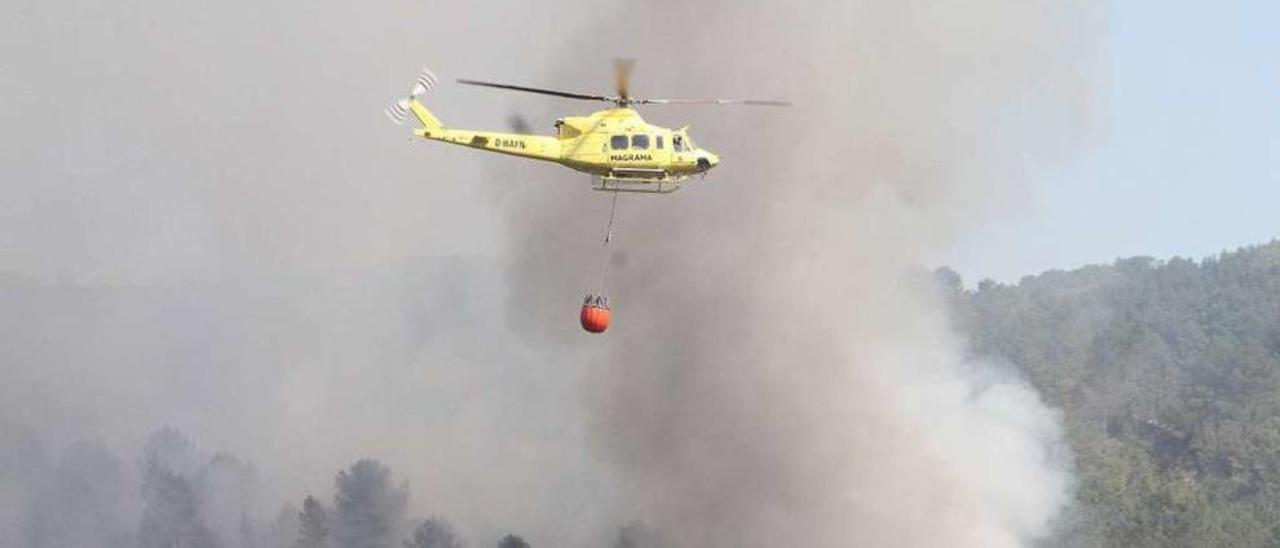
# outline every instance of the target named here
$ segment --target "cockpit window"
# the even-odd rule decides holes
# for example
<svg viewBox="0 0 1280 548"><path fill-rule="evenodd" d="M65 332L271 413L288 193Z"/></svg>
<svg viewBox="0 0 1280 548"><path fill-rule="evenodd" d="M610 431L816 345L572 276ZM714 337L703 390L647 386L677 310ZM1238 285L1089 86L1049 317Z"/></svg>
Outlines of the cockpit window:
<svg viewBox="0 0 1280 548"><path fill-rule="evenodd" d="M684 152L684 143L682 137L679 135L674 135L672 140L673 144L673 150L677 152Z"/></svg>
<svg viewBox="0 0 1280 548"><path fill-rule="evenodd" d="M625 150L628 145L628 139L626 135L615 135L611 137L610 144L611 148L615 150Z"/></svg>
<svg viewBox="0 0 1280 548"><path fill-rule="evenodd" d="M693 151L699 149L690 137L685 136L685 145L688 150Z"/></svg>
<svg viewBox="0 0 1280 548"><path fill-rule="evenodd" d="M631 147L634 149L639 149L644 150L649 148L649 136L644 134L637 134L632 136L631 141Z"/></svg>

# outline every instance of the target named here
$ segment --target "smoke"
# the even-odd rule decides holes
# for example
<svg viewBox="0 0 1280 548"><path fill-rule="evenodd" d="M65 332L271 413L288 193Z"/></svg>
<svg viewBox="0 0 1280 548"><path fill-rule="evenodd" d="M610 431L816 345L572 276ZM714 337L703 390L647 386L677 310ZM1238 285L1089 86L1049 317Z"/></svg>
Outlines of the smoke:
<svg viewBox="0 0 1280 548"><path fill-rule="evenodd" d="M617 526L593 510L599 487L586 451L574 378L549 365L572 355L535 347L504 325L498 214L484 200L492 189L511 185L478 176L488 157L416 143L380 114L389 100L404 93L421 63L453 76L468 68L527 81L561 43L553 36L516 48L526 25L548 29L573 7L470 5L408 1L379 5L229 2L186 6L150 1L108 6L91 0L55 4L17 2L0 9L0 53L9 74L0 85L0 118L17 138L0 144L0 544L41 547L32 531L75 518L44 492L58 485L47 465L84 440L97 441L120 463L121 489L104 491L128 528L136 532L141 511L138 464L147 435L168 424L186 434L202 452L235 454L257 470L249 516L268 520L286 500L298 506L306 494L330 501L335 472L366 456L379 459L413 487L411 515L445 515L478 545L515 530L570 540ZM444 86L431 96L451 124L501 127L503 102ZM210 499L206 518L231 545L239 517ZM457 44L495 36L459 56ZM557 505L516 502L513 492L535 501L565 500Z"/></svg>
<svg viewBox="0 0 1280 548"><path fill-rule="evenodd" d="M355 4L14 2L0 19L1 117L14 137L0 147L0 545L26 547L90 537L75 516L94 515L123 540L141 516L137 465L148 434L167 424L186 433L201 452L229 454L209 520L230 539L245 508L258 520L310 493L329 501L335 473L360 458L377 457L412 485L411 515L444 515L476 546L515 531L536 545L595 546L635 519L678 545L1017 544L1041 534L1066 499L1068 478L1057 460L1055 418L1027 389L966 361L934 297L902 272L935 261L971 218L1015 208L1026 169L1070 155L1083 137L1095 12L1087 4L990 0L976 4L599 3L518 5L394 2L373 9ZM655 124L693 126L694 137L725 161L711 176L670 197L623 198L611 264L615 325L607 336L590 339L573 324L582 293L595 285L608 196L587 192L586 178L559 168L408 141L379 114L424 62L439 74L607 92L612 55L638 57L633 94L783 97L799 105L785 110L652 108L643 112ZM582 105L445 85L426 98L448 124L501 128L504 112L541 113L542 126ZM82 475L101 480L90 496L109 516L76 507Z"/></svg>
<svg viewBox="0 0 1280 548"><path fill-rule="evenodd" d="M639 13L627 7L603 13L599 22L628 20L626 33L585 33L571 51L608 51L641 57L635 95L788 97L799 105L790 110L642 110L650 122L674 127L692 119L696 141L722 155L723 167L672 197L623 197L612 252L611 294L616 326L598 341L564 327L582 293L593 288L608 198L562 182L563 173L538 174L505 197L514 257L512 305L519 325L561 345L595 347L585 382L594 445L620 480L622 509L686 546L1020 546L1045 535L1070 496L1070 476L1056 417L1026 385L981 363L971 363L946 321L941 301L908 273L934 261L972 220L1015 208L1030 165L1050 166L1084 143L1096 12L1087 4L992 1L975 3L814 2L780 11L768 2L667 3ZM554 81L606 80L604 61L586 71L580 55L566 55Z"/></svg>

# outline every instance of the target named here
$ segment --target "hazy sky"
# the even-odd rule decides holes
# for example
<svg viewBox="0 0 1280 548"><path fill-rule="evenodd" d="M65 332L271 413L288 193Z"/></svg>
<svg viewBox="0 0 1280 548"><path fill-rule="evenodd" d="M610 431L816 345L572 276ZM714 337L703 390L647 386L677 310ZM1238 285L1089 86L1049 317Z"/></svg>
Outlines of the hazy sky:
<svg viewBox="0 0 1280 548"><path fill-rule="evenodd" d="M419 508L450 515L477 540L511 529L580 546L659 497L631 484L687 489L704 485L666 472L667 454L636 463L634 447L666 447L666 432L700 441L701 430L741 434L688 445L718 471L710 488L681 500L724 512L725 524L770 514L771 508L720 501L759 485L790 493L821 536L853 524L831 476L897 504L865 506L930 514L917 500L970 502L984 524L1015 519L998 537L1017 540L1040 530L1062 500L1062 474L985 457L992 431L1025 443L1020 424L983 408L1013 394L1012 417L1044 417L1032 393L1015 390L975 399L940 309L897 286L900 270L929 260L949 261L969 280L1020 275L1136 254L1198 256L1275 237L1280 71L1277 8L1118 1L1097 19L1089 2L811 2L812 9L779 9L774 2L494 3L400 0L382 4L238 1L195 3L21 0L0 21L0 117L12 136L0 142L0 272L13 288L0 298L0 418L48 434L50 447L99 436L128 459L152 429L173 424L209 448L253 459L281 497L327 493L334 471L360 457L375 455L413 482ZM573 318L596 265L606 197L585 191L586 179L555 167L415 142L379 114L426 62L440 75L604 92L614 55L638 56L636 94L785 96L798 102L789 110L653 109L652 123L693 126L695 138L726 161L705 183L666 200L629 199L620 226L611 299L629 315L604 338L583 343ZM450 126L500 128L510 112L524 112L535 129L588 106L442 84L429 101ZM999 487L1039 479L1041 504L1009 499ZM879 532L925 532L902 512L888 512ZM916 485L879 481L905 462ZM859 455L853 468L823 455L833 446ZM629 33L592 32L602 21L626 21ZM951 468L896 457L946 455ZM740 56L743 43L779 45ZM7 493L0 483L0 535Z"/></svg>
<svg viewBox="0 0 1280 548"><path fill-rule="evenodd" d="M1026 166L1040 172L1021 218L991 218L983 229L969 233L955 249L952 262L970 284L985 276L1008 282L1050 268L1069 268L1133 255L1203 257L1237 246L1263 242L1280 235L1280 31L1280 3L1263 0L1220 2L1139 0L1110 3L1096 110L1096 141L1086 156L1069 160L1065 166Z"/></svg>

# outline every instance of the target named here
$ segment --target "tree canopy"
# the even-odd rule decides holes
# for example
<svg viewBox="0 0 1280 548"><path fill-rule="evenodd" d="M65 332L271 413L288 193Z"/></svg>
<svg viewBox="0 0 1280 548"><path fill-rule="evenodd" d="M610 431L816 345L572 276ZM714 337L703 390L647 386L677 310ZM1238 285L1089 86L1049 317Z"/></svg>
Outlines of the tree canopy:
<svg viewBox="0 0 1280 548"><path fill-rule="evenodd" d="M1164 262L1142 257L1119 260L1108 266L1091 266L1068 272L1052 271L1009 285L984 282L975 290L964 290L955 272L939 271L939 282L949 293L958 327L968 336L973 356L1009 363L1021 371L1051 405L1062 410L1079 477L1078 504L1062 521L1053 542L1060 545L1136 547L1280 545L1280 446L1280 241L1199 261L1176 258Z"/></svg>

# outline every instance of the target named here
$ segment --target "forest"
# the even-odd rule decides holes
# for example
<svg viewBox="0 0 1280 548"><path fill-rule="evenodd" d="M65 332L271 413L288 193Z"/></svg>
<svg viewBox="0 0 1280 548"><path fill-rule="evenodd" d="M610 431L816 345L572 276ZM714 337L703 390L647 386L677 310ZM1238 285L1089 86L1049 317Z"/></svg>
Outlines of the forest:
<svg viewBox="0 0 1280 548"><path fill-rule="evenodd" d="M936 272L950 299L955 323L968 340L971 354L1023 374L1051 407L1060 410L1075 464L1077 502L1063 517L1047 546L1183 547L1280 545L1280 347L1280 240L1197 261L1177 257L1163 262L1142 256L1069 271L1051 271L1008 285L985 281L967 290L955 272L944 268Z"/></svg>
<svg viewBox="0 0 1280 548"><path fill-rule="evenodd" d="M1073 463L1074 499L1039 545L1049 547L1143 547L1280 546L1280 270L1280 240L1201 260L1133 258L1066 271L1049 271L1008 285L985 280L970 288L952 269L938 268L931 277L941 288L956 329L967 340L969 357L1026 380L1060 416ZM262 484L270 484L247 458L204 449L179 430L160 426L135 454L116 454L103 442L90 439L58 445L22 427L19 416L0 421L0 514L10 537L32 548L76 546L222 548L453 548L468 546L522 547L531 545L515 531L499 539L469 539L441 515L410 516L410 484L372 457L333 472L331 485L317 493L297 493L286 503L261 503ZM631 548L671 546L642 524L619 525L610 546Z"/></svg>
<svg viewBox="0 0 1280 548"><path fill-rule="evenodd" d="M309 495L283 505L273 517L253 516L250 511L263 480L251 463L225 453L206 454L178 430L166 427L150 435L134 472L98 442L76 442L53 459L34 444L26 444L24 454L8 455L9 470L19 466L38 473L6 478L9 485L26 491L26 508L22 508L22 538L31 547L95 546L154 548L461 548L468 545L447 519L438 516L411 519L407 513L411 491L407 480L396 481L390 468L374 459L361 459L334 476L332 501ZM644 534L636 525L619 529L617 546L631 546L636 536ZM499 540L497 548L529 548L529 543L517 534L508 534ZM132 500L136 491L141 493L141 508L132 508L121 502Z"/></svg>

